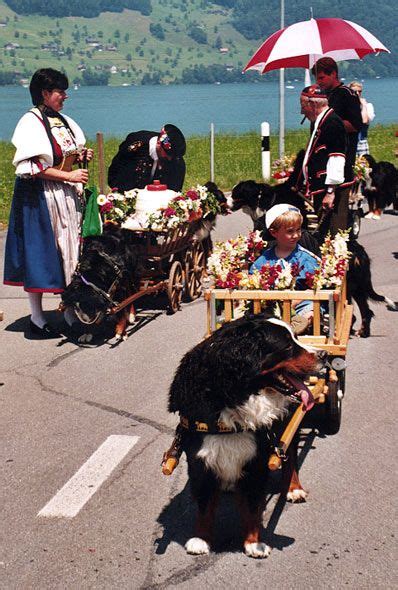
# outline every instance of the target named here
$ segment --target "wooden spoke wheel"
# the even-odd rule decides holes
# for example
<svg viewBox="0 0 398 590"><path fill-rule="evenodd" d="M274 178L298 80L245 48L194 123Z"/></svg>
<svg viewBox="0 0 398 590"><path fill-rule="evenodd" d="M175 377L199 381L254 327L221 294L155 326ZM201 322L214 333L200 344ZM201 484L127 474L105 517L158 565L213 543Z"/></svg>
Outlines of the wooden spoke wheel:
<svg viewBox="0 0 398 590"><path fill-rule="evenodd" d="M183 290L184 288L183 273L182 264L178 261L174 261L170 269L167 287L167 291L169 302L169 313L174 314L180 309Z"/></svg>
<svg viewBox="0 0 398 590"><path fill-rule="evenodd" d="M186 253L184 261L185 267L185 293L187 298L192 301L197 299L201 295L202 289L202 278L205 268L206 258L203 244L199 242L194 244Z"/></svg>
<svg viewBox="0 0 398 590"><path fill-rule="evenodd" d="M324 405L324 418L322 431L326 434L330 435L337 434L341 426L342 406L342 393L344 393L339 382L328 382L328 393L327 393Z"/></svg>

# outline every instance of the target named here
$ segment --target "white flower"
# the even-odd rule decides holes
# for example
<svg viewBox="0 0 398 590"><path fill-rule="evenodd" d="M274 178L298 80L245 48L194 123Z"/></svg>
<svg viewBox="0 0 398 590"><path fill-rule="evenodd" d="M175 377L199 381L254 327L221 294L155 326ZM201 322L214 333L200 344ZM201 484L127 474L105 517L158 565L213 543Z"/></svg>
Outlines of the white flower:
<svg viewBox="0 0 398 590"><path fill-rule="evenodd" d="M113 210L114 214L118 217L122 218L124 217L124 213L120 208L116 207Z"/></svg>
<svg viewBox="0 0 398 590"><path fill-rule="evenodd" d="M103 194L99 194L97 198L97 204L100 206L106 205L104 204L108 202L107 196Z"/></svg>

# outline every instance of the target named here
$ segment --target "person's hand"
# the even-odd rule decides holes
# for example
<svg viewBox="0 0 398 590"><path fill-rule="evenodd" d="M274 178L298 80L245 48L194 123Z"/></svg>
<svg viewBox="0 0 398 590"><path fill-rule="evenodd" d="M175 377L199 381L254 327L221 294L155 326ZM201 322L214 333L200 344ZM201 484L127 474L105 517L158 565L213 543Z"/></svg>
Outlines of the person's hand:
<svg viewBox="0 0 398 590"><path fill-rule="evenodd" d="M94 150L90 148L85 148L85 157L87 162L89 162L93 159L94 155Z"/></svg>
<svg viewBox="0 0 398 590"><path fill-rule="evenodd" d="M91 161L94 155L94 153L93 149L89 148L81 148L80 152L77 159L78 162L82 163Z"/></svg>
<svg viewBox="0 0 398 590"><path fill-rule="evenodd" d="M335 193L334 191L330 193L326 193L324 197L323 196L322 205L323 209L328 210L329 210L333 209L335 197Z"/></svg>
<svg viewBox="0 0 398 590"><path fill-rule="evenodd" d="M67 180L68 182L77 183L81 183L86 184L88 180L89 175L87 169L77 169L70 171Z"/></svg>

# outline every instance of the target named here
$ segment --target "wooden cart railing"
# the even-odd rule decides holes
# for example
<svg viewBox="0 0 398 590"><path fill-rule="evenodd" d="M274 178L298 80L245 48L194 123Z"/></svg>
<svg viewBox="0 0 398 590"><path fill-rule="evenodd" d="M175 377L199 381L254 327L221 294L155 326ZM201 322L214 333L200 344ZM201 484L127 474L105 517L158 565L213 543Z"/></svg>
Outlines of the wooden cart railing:
<svg viewBox="0 0 398 590"><path fill-rule="evenodd" d="M327 351L332 355L345 356L351 326L353 309L346 301L346 284L345 279L340 287L333 290L322 290L315 292L311 290L298 291L288 290L277 291L247 290L207 289L204 294L207 304L207 337L218 328L217 306L223 301L223 321L228 322L234 318L234 310L239 302L252 302L253 313L260 313L262 309L261 301L279 303L282 311L281 315L283 320L290 324L292 313L292 304L294 300L307 300L313 302L314 316L310 334L297 337L302 341ZM328 306L328 334L322 334L322 321L321 306L324 302Z"/></svg>

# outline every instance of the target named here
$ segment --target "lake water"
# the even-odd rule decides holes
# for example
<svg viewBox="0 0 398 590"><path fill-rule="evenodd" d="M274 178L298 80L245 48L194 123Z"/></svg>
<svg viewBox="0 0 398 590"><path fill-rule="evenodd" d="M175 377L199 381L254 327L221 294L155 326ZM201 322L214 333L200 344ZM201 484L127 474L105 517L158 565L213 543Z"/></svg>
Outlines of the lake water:
<svg viewBox="0 0 398 590"><path fill-rule="evenodd" d="M242 132L259 129L262 121L269 121L272 132L278 132L279 86L277 82L252 84L189 85L163 86L93 87L70 88L65 112L80 124L89 138L93 138L98 130L106 136L124 137L130 131L142 129L157 130L166 122L177 124L186 135L199 134L203 135L209 133L210 123L214 123L216 131ZM385 124L397 122L398 78L388 79L373 79L364 81L364 97L374 105L376 114L375 123ZM31 106L29 90L21 87L0 87L0 139L9 140L18 119ZM287 87L285 91L285 129L299 128L301 119L299 104L299 95L304 84L303 80L290 80L285 72Z"/></svg>

